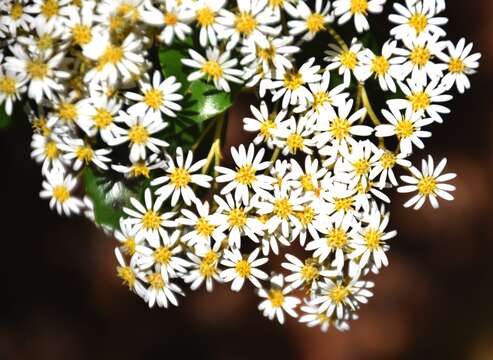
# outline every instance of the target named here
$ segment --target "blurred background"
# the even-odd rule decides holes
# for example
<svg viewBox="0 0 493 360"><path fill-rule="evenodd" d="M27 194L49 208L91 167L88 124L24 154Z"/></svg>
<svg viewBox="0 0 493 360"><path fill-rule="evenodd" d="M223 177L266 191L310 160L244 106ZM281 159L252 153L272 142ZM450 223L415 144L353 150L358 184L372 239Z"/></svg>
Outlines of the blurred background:
<svg viewBox="0 0 493 360"><path fill-rule="evenodd" d="M432 211L428 205L419 212L403 209L404 197L393 193L392 224L400 233L391 243L390 264L376 279L375 297L361 310L359 320L352 323L352 331L345 333L329 332L325 334L316 329L308 329L292 320L283 327L262 317L257 310L258 299L249 288L235 295L225 286L218 286L211 295L202 289L181 300L181 307L166 310L149 308L136 296L132 295L115 275L114 242L81 217L63 218L50 211L47 202L38 198L41 182L40 169L30 158L30 130L28 124L20 122L9 130L0 132L0 152L4 161L0 178L1 204L1 252L0 271L2 275L0 318L0 359L16 360L31 359L121 359L173 358L216 359L454 359L493 360L493 233L492 229L493 127L492 85L493 75L493 0L460 1L448 0L448 39L456 42L463 36L476 44L474 50L483 53L479 75L472 76L473 89L451 102L452 114L446 118L445 125L436 127L426 150L438 159L444 156L450 158L447 170L458 173L455 203L442 203L440 210ZM238 141L238 123L230 128Z"/></svg>

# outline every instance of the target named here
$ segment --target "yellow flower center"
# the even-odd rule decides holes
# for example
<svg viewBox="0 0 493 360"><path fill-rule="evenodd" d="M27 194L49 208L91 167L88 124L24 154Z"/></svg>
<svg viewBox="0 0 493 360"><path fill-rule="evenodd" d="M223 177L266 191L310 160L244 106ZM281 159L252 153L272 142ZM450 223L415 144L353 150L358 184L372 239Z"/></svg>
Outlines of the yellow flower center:
<svg viewBox="0 0 493 360"><path fill-rule="evenodd" d="M42 14L45 18L50 19L53 17L58 15L59 11L59 6L57 1L55 0L47 0L42 4L41 8L41 12Z"/></svg>
<svg viewBox="0 0 493 360"><path fill-rule="evenodd" d="M351 0L350 9L351 14L361 14L366 16L368 12L368 1L366 0Z"/></svg>
<svg viewBox="0 0 493 360"><path fill-rule="evenodd" d="M250 13L246 12L241 12L236 16L235 25L236 30L243 35L248 36L250 36L253 32L257 26L257 22L256 20Z"/></svg>
<svg viewBox="0 0 493 360"><path fill-rule="evenodd" d="M208 7L204 7L196 11L196 17L197 21L200 26L205 27L212 25L215 21L215 14L213 10Z"/></svg>
<svg viewBox="0 0 493 360"><path fill-rule="evenodd" d="M148 131L143 125L137 124L131 127L128 132L128 136L131 142L138 145L147 143L149 139L150 135Z"/></svg>
<svg viewBox="0 0 493 360"><path fill-rule="evenodd" d="M334 204L336 211L342 211L347 212L352 209L353 203L354 203L354 199L352 197L348 197L346 198L336 198Z"/></svg>
<svg viewBox="0 0 493 360"><path fill-rule="evenodd" d="M437 186L437 182L436 182L435 178L434 178L430 176L424 176L418 183L418 190L420 194L424 195L428 195L433 194Z"/></svg>
<svg viewBox="0 0 493 360"><path fill-rule="evenodd" d="M396 163L396 158L395 154L389 151L387 151L381 156L380 161L381 166L385 169L390 169L394 167Z"/></svg>
<svg viewBox="0 0 493 360"><path fill-rule="evenodd" d="M343 229L339 228L333 228L327 235L327 242L328 246L333 248L340 249L344 248L348 243L348 239L347 234Z"/></svg>
<svg viewBox="0 0 493 360"><path fill-rule="evenodd" d="M207 60L202 67L202 71L210 78L218 79L223 76L223 70L221 66L217 61L213 60Z"/></svg>
<svg viewBox="0 0 493 360"><path fill-rule="evenodd" d="M66 103L61 103L58 109L58 114L61 120L65 121L66 122L71 122L76 120L78 116L78 112L77 108L74 104Z"/></svg>
<svg viewBox="0 0 493 360"><path fill-rule="evenodd" d="M310 283L318 278L319 274L319 271L317 267L317 263L315 259L307 259L304 264L300 270L300 274L302 278L306 283Z"/></svg>
<svg viewBox="0 0 493 360"><path fill-rule="evenodd" d="M281 290L270 290L268 294L268 298L270 301L273 308L281 308L284 303L284 295Z"/></svg>
<svg viewBox="0 0 493 360"><path fill-rule="evenodd" d="M199 267L199 271L202 276L208 278L213 276L217 271L217 265L214 263L208 262L204 259L201 263Z"/></svg>
<svg viewBox="0 0 493 360"><path fill-rule="evenodd" d="M88 163L93 159L93 150L88 146L81 146L76 149L76 156L78 160L83 161L87 164Z"/></svg>
<svg viewBox="0 0 493 360"><path fill-rule="evenodd" d="M462 60L458 58L452 58L449 63L449 67L448 68L449 72L457 74L459 73L463 73L465 71L466 67L466 66Z"/></svg>
<svg viewBox="0 0 493 360"><path fill-rule="evenodd" d="M37 39L36 45L37 44L38 49L43 50L47 50L52 48L53 46L53 39L50 35L46 34L41 36Z"/></svg>
<svg viewBox="0 0 493 360"><path fill-rule="evenodd" d="M241 184L249 186L256 180L256 170L249 164L247 164L237 169L235 180Z"/></svg>
<svg viewBox="0 0 493 360"><path fill-rule="evenodd" d="M301 87L304 83L304 81L301 74L297 71L293 70L294 71L287 72L284 76L284 86L288 89L292 91L297 89Z"/></svg>
<svg viewBox="0 0 493 360"><path fill-rule="evenodd" d="M390 65L387 59L383 56L376 56L372 61L371 69L376 75L383 76L387 73L390 67Z"/></svg>
<svg viewBox="0 0 493 360"><path fill-rule="evenodd" d="M431 98L426 92L422 91L421 92L417 92L412 94L408 97L408 99L411 103L414 111L423 110L427 109L430 106L431 102Z"/></svg>
<svg viewBox="0 0 493 360"><path fill-rule="evenodd" d="M425 47L416 46L411 52L409 57L412 63L417 66L422 67L426 65L430 59L431 57L431 52Z"/></svg>
<svg viewBox="0 0 493 360"><path fill-rule="evenodd" d="M49 159L54 159L58 158L59 154L59 151L57 145L54 141L50 141L45 144L44 149L45 156Z"/></svg>
<svg viewBox="0 0 493 360"><path fill-rule="evenodd" d="M396 135L399 139L404 139L409 137L413 135L416 130L412 122L406 119L405 119L398 121L398 122L395 127L395 131Z"/></svg>
<svg viewBox="0 0 493 360"><path fill-rule="evenodd" d="M330 290L329 297L332 301L333 303L338 304L342 303L350 294L350 291L345 287L341 285L336 285Z"/></svg>
<svg viewBox="0 0 493 360"><path fill-rule="evenodd" d="M96 109L96 113L97 114L93 115L92 119L98 129L104 129L106 128L113 123L113 117L109 111L103 108L98 108Z"/></svg>
<svg viewBox="0 0 493 360"><path fill-rule="evenodd" d="M67 187L62 185L58 185L60 186L55 186L53 189L53 197L59 202L63 204L64 203L70 198L70 193Z"/></svg>
<svg viewBox="0 0 493 360"><path fill-rule="evenodd" d="M34 60L36 61L31 61L27 63L26 68L26 70L29 75L32 79L44 79L48 74L49 69L47 64L46 64L39 60Z"/></svg>
<svg viewBox="0 0 493 360"><path fill-rule="evenodd" d="M156 230L160 228L161 222L160 214L155 211L151 210L148 210L143 216L141 222L142 220L142 225L145 230Z"/></svg>
<svg viewBox="0 0 493 360"><path fill-rule="evenodd" d="M276 49L273 45L270 46L266 48L258 48L257 51L257 55L263 60L272 62L276 55Z"/></svg>
<svg viewBox="0 0 493 360"><path fill-rule="evenodd" d="M304 208L302 212L297 213L297 215L302 225L305 227L312 223L315 217L315 212L313 208L309 206L304 206Z"/></svg>
<svg viewBox="0 0 493 360"><path fill-rule="evenodd" d="M275 129L277 127L274 121L270 120L267 120L261 123L259 131L262 136L266 138L271 138L272 136L271 130Z"/></svg>
<svg viewBox="0 0 493 360"><path fill-rule="evenodd" d="M269 6L274 7L281 7L284 3L285 0L268 0L268 2Z"/></svg>
<svg viewBox="0 0 493 360"><path fill-rule="evenodd" d="M167 247L160 247L154 251L153 255L155 262L162 265L166 265L170 263L169 262L172 256L172 251Z"/></svg>
<svg viewBox="0 0 493 360"><path fill-rule="evenodd" d="M0 78L0 91L8 96L11 96L15 94L17 89L17 84L15 80L15 79L5 76L1 77Z"/></svg>
<svg viewBox="0 0 493 360"><path fill-rule="evenodd" d="M287 137L286 142L291 153L296 154L297 152L298 151L303 149L304 145L304 141L303 137L299 134L298 133L295 133L291 134Z"/></svg>
<svg viewBox="0 0 493 360"><path fill-rule="evenodd" d="M251 269L250 265L247 260L241 260L236 263L235 268L236 271L239 276L245 278L251 275Z"/></svg>
<svg viewBox="0 0 493 360"><path fill-rule="evenodd" d="M138 9L133 5L128 3L124 3L119 6L116 12L117 16L122 17L126 17L130 14L130 19L134 22L135 22L140 19L140 14Z"/></svg>
<svg viewBox="0 0 493 360"><path fill-rule="evenodd" d="M302 187L305 192L312 191L314 191L315 187L313 183L313 179L312 175L308 174L305 174L300 177L300 182Z"/></svg>
<svg viewBox="0 0 493 360"><path fill-rule="evenodd" d="M339 141L345 139L350 133L351 124L350 123L347 119L342 119L337 117L333 120L329 129L329 130L334 138Z"/></svg>
<svg viewBox="0 0 493 360"><path fill-rule="evenodd" d="M111 65L115 65L121 61L124 57L124 52L122 48L118 46L110 45L106 48L106 49L102 56L100 58L98 62L98 67L97 65L98 70L102 70L105 66L109 64Z"/></svg>
<svg viewBox="0 0 493 360"><path fill-rule="evenodd" d="M17 3L16 3L12 5L10 13L11 18L15 21L20 19L22 17L23 13L23 7L21 4Z"/></svg>
<svg viewBox="0 0 493 360"><path fill-rule="evenodd" d="M340 57L340 61L342 65L351 70L355 69L358 63L357 54L349 50L348 50L341 53Z"/></svg>
<svg viewBox="0 0 493 360"><path fill-rule="evenodd" d="M309 32L314 33L316 33L324 29L325 19L321 14L317 13L312 13L306 20L306 26Z"/></svg>
<svg viewBox="0 0 493 360"><path fill-rule="evenodd" d="M425 30L428 24L428 19L426 15L419 13L412 15L408 22L411 27L415 29L416 33L419 34Z"/></svg>
<svg viewBox="0 0 493 360"><path fill-rule="evenodd" d="M173 26L177 24L178 22L178 17L175 13L169 12L168 12L164 14L164 23L169 26Z"/></svg>
<svg viewBox="0 0 493 360"><path fill-rule="evenodd" d="M38 119L33 120L32 127L35 132L43 134L43 136L47 137L48 136L51 134L51 130L50 129L47 125L46 119L42 118L38 118Z"/></svg>
<svg viewBox="0 0 493 360"><path fill-rule="evenodd" d="M175 186L173 187L179 188L186 187L191 181L191 176L189 172L183 168L178 167L173 170L170 175L170 182Z"/></svg>
<svg viewBox="0 0 493 360"><path fill-rule="evenodd" d="M215 226L210 223L207 219L203 218L199 218L197 221L196 226L196 230L199 235L204 237L208 237L211 236L215 229Z"/></svg>
<svg viewBox="0 0 493 360"><path fill-rule="evenodd" d="M86 45L91 42L92 38L92 35L91 30L88 26L77 24L71 29L72 35L72 39L74 43L81 46Z"/></svg>
<svg viewBox="0 0 493 360"><path fill-rule="evenodd" d="M230 227L237 227L241 229L246 225L247 220L247 216L244 210L240 208L235 208L230 211L228 217L228 222Z"/></svg>
<svg viewBox="0 0 493 360"><path fill-rule="evenodd" d="M313 98L314 98L312 105L312 109L316 111L318 111L320 107L321 107L326 104L331 104L332 102L330 96L327 92L323 91L320 91L313 94Z"/></svg>
<svg viewBox="0 0 493 360"><path fill-rule="evenodd" d="M164 288L165 286L164 280L161 275L160 273L152 273L147 275L147 280L152 288L156 290L160 290Z"/></svg>
<svg viewBox="0 0 493 360"><path fill-rule="evenodd" d="M363 158L358 160L352 164L355 172L357 176L362 176L368 173L370 169L370 163L367 159Z"/></svg>
<svg viewBox="0 0 493 360"><path fill-rule="evenodd" d="M276 200L274 204L274 212L279 218L284 219L288 219L292 212L292 206L288 199L287 198L283 198L283 199Z"/></svg>
<svg viewBox="0 0 493 360"><path fill-rule="evenodd" d="M136 279L135 272L134 274L133 270L128 266L124 267L117 267L117 275L122 279L124 284L128 285L129 289L133 289Z"/></svg>
<svg viewBox="0 0 493 360"><path fill-rule="evenodd" d="M132 165L131 172L131 176L135 177L142 176L149 178L150 169L149 168L145 163L136 163Z"/></svg>
<svg viewBox="0 0 493 360"><path fill-rule="evenodd" d="M370 229L364 233L364 237L366 244L367 248L371 250L377 250L380 246L382 233L378 230Z"/></svg>
<svg viewBox="0 0 493 360"><path fill-rule="evenodd" d="M124 252L129 255L132 256L135 254L136 248L136 243L134 238L132 237L128 237L123 243L122 247Z"/></svg>

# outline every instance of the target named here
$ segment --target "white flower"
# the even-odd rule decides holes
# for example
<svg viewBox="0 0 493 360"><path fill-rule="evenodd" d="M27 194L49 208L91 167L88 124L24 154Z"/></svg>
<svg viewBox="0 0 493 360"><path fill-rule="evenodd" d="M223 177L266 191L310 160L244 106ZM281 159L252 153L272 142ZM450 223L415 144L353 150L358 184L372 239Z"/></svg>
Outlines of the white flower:
<svg viewBox="0 0 493 360"><path fill-rule="evenodd" d="M40 193L40 197L44 199L50 199L49 204L51 209L57 208L56 209L59 215L64 214L69 217L72 213L79 214L84 205L82 201L72 195L72 193L77 184L77 179L73 177L70 174L65 176L64 172L57 168L55 168L45 174L45 179L42 184L43 188Z"/></svg>
<svg viewBox="0 0 493 360"><path fill-rule="evenodd" d="M149 117L145 117L144 114L128 114L122 111L120 111L118 119L119 122L123 122L128 126L128 130L118 127L115 128L115 138L112 139L107 143L111 146L116 146L128 142L130 149L129 158L132 162L136 162L141 159L145 160L147 157L147 153L146 149L150 150L154 153L160 153L161 151L160 147L164 147L168 146L168 143L156 137L153 137L153 135L163 130L168 124L159 119L159 120Z"/></svg>
<svg viewBox="0 0 493 360"><path fill-rule="evenodd" d="M101 96L94 94L88 98L80 102L79 105L80 114L76 121L79 126L88 136L93 137L99 134L104 142L109 143L117 134L116 116L120 110L122 105L120 101L116 98L110 98L106 96Z"/></svg>
<svg viewBox="0 0 493 360"><path fill-rule="evenodd" d="M402 57L401 59L393 57L397 43L396 41L388 41L384 43L381 51L381 55L376 55L369 49L365 49L361 54L361 73L362 79L367 79L373 75L378 78L379 84L382 90L396 92L396 87L394 79L402 80L402 76L398 65L402 63Z"/></svg>
<svg viewBox="0 0 493 360"><path fill-rule="evenodd" d="M140 278L142 275L136 267L135 262L135 258L132 258L130 264L126 265L124 258L119 248L115 248L114 252L118 262L119 266L116 267L118 277L122 279L124 283L128 286L129 290L134 292L143 299L147 299L147 289L143 285Z"/></svg>
<svg viewBox="0 0 493 360"><path fill-rule="evenodd" d="M388 178L393 186L397 186L398 184L396 177L393 170L396 165L400 165L402 167L407 168L411 166L411 162L407 159L408 155L402 152L396 153L386 150L379 159L378 163L374 164L373 168L370 172L369 179L373 180L379 176L377 187L381 188L385 187L386 182Z"/></svg>
<svg viewBox="0 0 493 360"><path fill-rule="evenodd" d="M128 109L128 113L133 114L146 114L156 119L161 117L161 113L170 117L176 117L176 111L181 111L182 107L176 102L183 99L183 96L176 92L181 88L181 84L177 82L174 76L168 78L161 82L161 74L159 71L155 71L152 79L152 83L145 81L139 81L140 90L139 94L132 92L126 92L125 96L133 101L137 102Z"/></svg>
<svg viewBox="0 0 493 360"><path fill-rule="evenodd" d="M154 25L164 25L164 28L159 36L160 40L167 45L172 44L175 36L182 41L185 40L186 36L190 34L192 30L188 24L193 20L194 14L192 10L184 6L179 5L173 1L166 1L164 4L164 12L158 11L151 11L148 21Z"/></svg>
<svg viewBox="0 0 493 360"><path fill-rule="evenodd" d="M273 131L278 128L288 112L284 110L277 113L270 113L266 104L263 100L258 108L252 105L250 107L251 113L253 114L254 118L247 117L243 119L243 126L244 130L252 132L258 132L257 136L254 138L253 143L258 146L260 143L265 142L269 148L273 148L273 139L274 135Z"/></svg>
<svg viewBox="0 0 493 360"><path fill-rule="evenodd" d="M154 179L151 183L152 186L160 186L155 194L166 200L171 196L171 206L175 206L181 197L187 206L196 200L196 196L190 185L194 184L202 187L209 188L212 177L206 175L194 173L202 169L207 160L203 159L193 164L193 152L189 150L185 159L182 148L178 147L176 151L176 166L174 159L168 155L168 159L165 165L166 175Z"/></svg>
<svg viewBox="0 0 493 360"><path fill-rule="evenodd" d="M235 201L229 193L224 200L215 194L214 199L219 206L219 207L211 220L212 224L218 227L218 231L223 232L227 231L229 246L233 248L241 248L241 237L244 235L256 243L259 243L259 236L264 235L264 225L255 217L251 216L250 212L252 212L252 205L248 204L243 205L241 201Z"/></svg>
<svg viewBox="0 0 493 360"><path fill-rule="evenodd" d="M230 86L228 82L238 83L242 83L241 78L243 74L243 71L234 68L238 62L236 58L230 59L232 53L228 52L220 53L219 49L215 48L208 48L206 51L206 58L190 48L188 52L192 59L183 59L182 63L197 70L191 73L188 77L188 81L194 81L204 77L209 81L213 81L215 87L219 90L230 92Z"/></svg>
<svg viewBox="0 0 493 360"><path fill-rule="evenodd" d="M470 82L468 78L468 75L474 74L479 66L479 59L482 57L480 53L471 54L473 44L469 43L466 47L465 39L462 38L455 47L452 42L448 42L448 55L443 53L439 55L441 60L446 63L441 67L448 72L447 73L442 80L444 85L450 88L455 84L459 92L463 93L470 88Z"/></svg>
<svg viewBox="0 0 493 360"><path fill-rule="evenodd" d="M389 14L389 21L398 25L391 29L390 34L397 39L410 38L414 38L420 36L445 36L446 33L440 26L447 24L448 19L444 17L435 17L436 13L433 1L420 1L412 5L411 6L410 1L406 1L406 6L399 3L394 3L393 5L398 14Z"/></svg>
<svg viewBox="0 0 493 360"><path fill-rule="evenodd" d="M219 271L218 265L222 254L220 252L220 242L216 242L213 248L206 246L202 246L198 248L195 254L190 252L186 253L191 261L191 268L188 273L184 277L184 281L191 284L190 286L192 290L196 290L205 280L207 292L211 292L213 289L213 282L215 281L221 283L222 281Z"/></svg>
<svg viewBox="0 0 493 360"><path fill-rule="evenodd" d="M349 49L342 49L339 45L333 44L329 44L329 49L324 53L328 56L323 59L330 63L326 68L326 70L331 70L338 69L338 73L343 76L344 81L343 82L346 87L350 86L351 77L351 73L353 73L357 80L361 81L365 78L362 73L361 62L361 56L363 45L355 38L353 38Z"/></svg>
<svg viewBox="0 0 493 360"><path fill-rule="evenodd" d="M307 32L303 37L303 40L308 41L312 40L318 32L325 30L325 25L333 21L333 17L330 12L331 3L327 1L324 5L324 0L316 0L314 12L312 11L308 5L302 0L297 3L296 7L289 3L285 3L285 10L294 20L288 21L289 33L293 35L297 35Z"/></svg>
<svg viewBox="0 0 493 360"><path fill-rule="evenodd" d="M305 116L299 118L297 122L293 116L288 119L280 123L279 127L273 130L275 137L274 144L278 147L282 149L282 155L295 154L302 152L308 154L312 154L313 150L310 148L314 146L313 135L313 126Z"/></svg>
<svg viewBox="0 0 493 360"><path fill-rule="evenodd" d="M370 27L367 18L369 12L374 14L381 13L386 0L336 0L333 4L335 17L338 17L338 24L342 25L349 21L354 16L354 23L356 30L360 33L369 29Z"/></svg>
<svg viewBox="0 0 493 360"><path fill-rule="evenodd" d="M66 22L66 17L71 8L67 6L70 2L70 0L33 0L33 4L28 5L24 9L24 11L31 14L35 16L34 23L37 26L42 26L51 29L64 26Z"/></svg>
<svg viewBox="0 0 493 360"><path fill-rule="evenodd" d="M216 178L217 183L226 183L221 192L222 195L229 194L234 190L236 202L241 200L246 206L250 197L250 192L263 196L269 196L268 191L272 189L273 179L265 174L256 174L263 171L269 167L270 163L262 160L266 149L261 148L257 153L253 143L246 150L243 144L237 148L231 147L231 154L235 163L236 171L225 167L218 166L214 167L219 174Z"/></svg>
<svg viewBox="0 0 493 360"><path fill-rule="evenodd" d="M5 72L0 65L0 105L4 104L4 108L7 115L12 115L14 103L20 99L20 94L26 92L26 85L25 87L26 77L21 73L17 73L10 71Z"/></svg>
<svg viewBox="0 0 493 360"><path fill-rule="evenodd" d="M218 41L217 39L222 29L217 20L218 13L224 6L227 0L197 0L193 5L193 9L195 12L195 19L197 24L200 29L199 36L200 46L205 47L209 44L213 46L217 46Z"/></svg>
<svg viewBox="0 0 493 360"><path fill-rule="evenodd" d="M440 103L446 102L451 100L452 96L444 93L450 89L442 84L439 79L430 82L427 86L417 85L410 80L408 80L408 87L404 83L400 83L400 87L406 98L404 99L392 99L388 101L388 105L404 108L409 105L411 105L414 111L424 111L434 120L439 123L443 122L441 114L446 114L450 113L450 109Z"/></svg>
<svg viewBox="0 0 493 360"><path fill-rule="evenodd" d="M333 326L336 330L341 331L349 331L349 326L345 318L358 319L357 315L351 313L346 315L342 321L338 319L333 315L328 317L325 311L320 312L318 306L313 304L310 302L305 305L301 307L301 311L305 314L301 316L299 321L302 323L306 323L307 327L312 327L319 326L322 332L327 332L330 326Z"/></svg>
<svg viewBox="0 0 493 360"><path fill-rule="evenodd" d="M159 244L159 235L165 233L165 227L175 227L176 225L175 221L170 220L175 214L171 212L161 213L161 208L164 200L162 198L158 198L153 202L151 191L148 187L144 193L144 205L139 202L136 198L130 198L130 202L135 209L124 207L123 211L131 217L125 220L132 226L136 226L138 232L137 233L136 240L140 242L142 239L146 239L150 245L154 245Z"/></svg>
<svg viewBox="0 0 493 360"><path fill-rule="evenodd" d="M69 163L73 161L73 169L76 171L80 170L83 166L87 166L92 162L98 167L104 170L108 170L108 166L104 163L112 162L112 158L106 157L111 153L111 149L99 149L95 150L87 143L82 139L65 137L58 147L63 151L64 151L63 158Z"/></svg>
<svg viewBox="0 0 493 360"><path fill-rule="evenodd" d="M139 229L135 226L134 226L129 223L122 217L119 221L119 229L114 232L114 236L116 240L120 243L119 250L125 254L131 257L136 253L136 247L139 243L136 238L137 233ZM84 200L85 202L87 198L87 200L92 202L87 196Z"/></svg>
<svg viewBox="0 0 493 360"><path fill-rule="evenodd" d="M310 258L307 259L303 262L294 256L290 254L284 254L288 262L283 262L281 265L283 268L292 272L290 275L286 276L285 281L292 283L288 286L292 289L296 289L303 285L307 288L316 288L320 274L321 270L320 265L316 259Z"/></svg>
<svg viewBox="0 0 493 360"><path fill-rule="evenodd" d="M156 271L157 272L149 272L144 275L141 279L143 282L148 284L146 301L151 309L156 303L158 307L168 307L168 302L175 306L178 306L178 301L175 295L175 293L182 295L184 295L181 289L175 284L165 280L162 276L161 273Z"/></svg>
<svg viewBox="0 0 493 360"><path fill-rule="evenodd" d="M245 280L248 279L252 284L258 288L262 288L259 280L265 280L269 277L266 273L256 268L268 262L267 258L257 258L259 254L259 249L254 250L248 257L244 258L240 251L237 248L232 250L225 250L224 257L221 261L221 265L228 267L220 273L221 278L226 282L231 282L232 280L231 290L236 291L240 291L243 286Z"/></svg>
<svg viewBox="0 0 493 360"><path fill-rule="evenodd" d="M413 145L421 149L425 148L421 138L431 138L431 132L421 130L421 128L432 123L434 119L423 119L423 111L421 110L414 112L411 105L406 106L404 109L389 104L390 111L383 109L382 112L385 118L390 124L386 124L378 125L375 129L375 136L380 137L396 136L398 138L402 152L407 154L411 154ZM402 114L402 110L404 110L405 114Z"/></svg>
<svg viewBox="0 0 493 360"><path fill-rule="evenodd" d="M34 158L37 163L42 163L42 174L46 175L48 171L49 172L53 169L58 169L62 172L64 168L65 160L61 155L59 144L60 144L60 139L55 136L47 136L39 134L33 134L31 145L32 148L31 157Z"/></svg>
<svg viewBox="0 0 493 360"><path fill-rule="evenodd" d="M68 12L68 16L66 23L67 30L65 30L62 36L65 39L70 39L73 44L83 47L90 43L93 39L95 28L94 23L95 19L94 9L95 3L90 1L84 1L81 8L73 6Z"/></svg>
<svg viewBox="0 0 493 360"><path fill-rule="evenodd" d="M422 170L420 171L413 166L410 169L412 176L401 176L401 180L410 185L404 185L398 188L398 191L402 193L407 193L416 191L419 192L403 205L406 207L410 207L414 205L415 210L420 209L428 197L429 200L434 209L439 207L438 198L442 198L451 202L454 198L449 192L455 191L455 186L445 183L455 178L457 174L451 173L442 174L447 162L446 158L442 159L435 169L433 158L428 155L428 161L422 159Z"/></svg>
<svg viewBox="0 0 493 360"><path fill-rule="evenodd" d="M276 317L279 323L283 324L285 319L284 312L285 312L295 319L298 316L295 309L301 302L301 300L293 296L286 296L292 290L288 287L284 287L284 277L281 275L271 276L270 283L270 289L267 290L263 288L259 289L258 292L259 297L265 299L259 304L258 309L264 313L262 314L272 320Z"/></svg>
<svg viewBox="0 0 493 360"><path fill-rule="evenodd" d="M137 177L141 177L150 178L150 171L160 168L163 168L164 164L164 160L161 159L158 154L151 154L148 158L144 160L140 160L129 165L116 164L112 164L111 167L116 172L124 174L128 178Z"/></svg>
<svg viewBox="0 0 493 360"><path fill-rule="evenodd" d="M17 35L17 29L21 29L26 32L30 32L30 27L32 27L34 22L34 18L26 12L26 1L11 1L6 3L6 9L4 9L6 15L2 15L0 18L2 23L8 30L8 31L13 38Z"/></svg>
<svg viewBox="0 0 493 360"><path fill-rule="evenodd" d="M313 96L306 86L312 83L317 82L321 80L322 76L318 73L320 69L320 65L314 65L315 58L312 57L298 69L279 69L273 74L275 75L273 79L264 79L261 83L261 89L262 89L269 90L273 93L272 101L274 102L281 98L282 98L282 108L284 109L288 107L288 105L298 105L302 107L306 107L308 101L313 101ZM261 90L261 97L263 95Z"/></svg>

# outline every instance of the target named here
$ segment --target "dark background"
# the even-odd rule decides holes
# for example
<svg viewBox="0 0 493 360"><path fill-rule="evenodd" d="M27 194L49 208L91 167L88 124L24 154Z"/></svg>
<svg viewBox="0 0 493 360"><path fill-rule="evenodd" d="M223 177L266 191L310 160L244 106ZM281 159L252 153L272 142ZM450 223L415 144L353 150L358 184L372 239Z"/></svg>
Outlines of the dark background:
<svg viewBox="0 0 493 360"><path fill-rule="evenodd" d="M325 334L316 329L309 329L292 320L284 327L264 319L256 309L258 300L249 288L235 295L225 286L218 286L210 295L203 288L182 300L179 308L150 310L138 297L129 293L116 276L113 248L116 244L81 217L63 218L49 211L47 202L38 198L41 183L40 168L30 158L30 130L28 124L20 122L10 130L0 132L1 175L0 297L0 359L17 360L30 359L145 359L152 358L237 359L458 359L485 360L493 359L493 293L492 180L493 103L491 93L493 41L492 0L450 1L448 5L448 38L456 42L463 36L475 43L475 50L483 53L481 71L472 78L473 90L450 103L453 111L442 126L436 126L425 152L418 154L418 159L431 152L437 160L444 156L450 158L447 170L458 173L456 201L450 204L443 202L440 210L433 212L427 204L419 213L402 207L405 197L392 193L391 222L400 234L391 243L390 264L376 279L375 297L363 308L349 333L329 332Z"/></svg>

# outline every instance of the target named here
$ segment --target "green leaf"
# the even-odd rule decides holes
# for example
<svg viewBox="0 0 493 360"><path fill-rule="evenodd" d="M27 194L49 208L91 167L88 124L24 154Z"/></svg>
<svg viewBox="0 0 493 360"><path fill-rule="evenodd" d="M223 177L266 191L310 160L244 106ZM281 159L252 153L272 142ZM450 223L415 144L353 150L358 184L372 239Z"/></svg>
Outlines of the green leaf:
<svg viewBox="0 0 493 360"><path fill-rule="evenodd" d="M10 127L13 122L13 116L10 116L6 114L5 110L3 105L1 106L0 107L0 129L2 129Z"/></svg>
<svg viewBox="0 0 493 360"><path fill-rule="evenodd" d="M149 180L140 178L130 180L119 177L112 178L110 173L101 173L89 167L84 170L84 181L86 194L93 200L95 220L101 226L114 230L119 228L119 220L124 215L123 208L130 206L130 198L134 197L138 199L143 199L144 190L149 186Z"/></svg>

